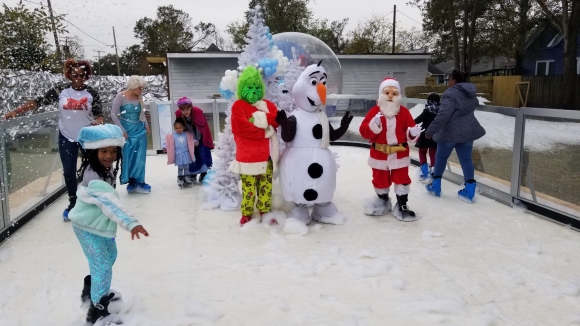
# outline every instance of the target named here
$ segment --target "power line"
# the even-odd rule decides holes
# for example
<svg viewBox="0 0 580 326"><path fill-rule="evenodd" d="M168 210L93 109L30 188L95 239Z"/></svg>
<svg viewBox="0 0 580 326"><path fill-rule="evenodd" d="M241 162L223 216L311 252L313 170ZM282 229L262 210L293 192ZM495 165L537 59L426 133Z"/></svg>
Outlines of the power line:
<svg viewBox="0 0 580 326"><path fill-rule="evenodd" d="M401 14L411 20L418 24L420 24L422 26L423 24L411 18L399 10L396 11Z"/></svg>

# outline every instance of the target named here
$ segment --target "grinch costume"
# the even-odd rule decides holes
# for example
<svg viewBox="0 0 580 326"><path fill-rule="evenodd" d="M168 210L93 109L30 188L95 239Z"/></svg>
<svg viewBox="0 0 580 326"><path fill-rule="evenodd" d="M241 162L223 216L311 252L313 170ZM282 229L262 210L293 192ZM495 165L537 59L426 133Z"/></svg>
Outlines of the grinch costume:
<svg viewBox="0 0 580 326"><path fill-rule="evenodd" d="M239 79L237 93L238 100L233 104L231 118L232 131L236 145L236 157L229 167L231 171L240 175L243 195L241 207L242 215L239 225L243 225L251 220L256 199L258 197L257 208L261 215L270 211L272 200L272 181L273 173L277 168L279 153L279 147L276 129L278 125L275 119L278 111L274 104L264 99L265 87L259 71L255 67L249 66L244 70Z"/></svg>

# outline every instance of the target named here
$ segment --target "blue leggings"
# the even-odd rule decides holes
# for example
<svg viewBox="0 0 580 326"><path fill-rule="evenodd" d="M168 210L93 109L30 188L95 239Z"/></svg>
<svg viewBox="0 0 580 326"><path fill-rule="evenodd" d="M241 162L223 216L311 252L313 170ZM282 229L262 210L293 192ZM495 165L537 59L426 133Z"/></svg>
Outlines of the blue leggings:
<svg viewBox="0 0 580 326"><path fill-rule="evenodd" d="M101 298L109 294L112 277L112 269L117 257L117 249L115 239L108 238L96 235L80 229L73 227L75 233L79 241L88 260L91 278L91 301L95 304L99 303Z"/></svg>
<svg viewBox="0 0 580 326"><path fill-rule="evenodd" d="M473 142L472 142L455 143L437 142L437 147L435 165L433 175L435 178L442 177L444 171L449 157L455 148L461 166L462 168L465 181L474 180L474 167L472 157Z"/></svg>

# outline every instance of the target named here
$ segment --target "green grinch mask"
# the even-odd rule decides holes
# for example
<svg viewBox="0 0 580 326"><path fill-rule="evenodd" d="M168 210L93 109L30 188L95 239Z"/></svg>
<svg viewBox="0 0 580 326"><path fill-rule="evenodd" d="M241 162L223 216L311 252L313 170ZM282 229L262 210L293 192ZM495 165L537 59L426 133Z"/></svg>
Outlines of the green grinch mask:
<svg viewBox="0 0 580 326"><path fill-rule="evenodd" d="M251 104L253 104L263 99L264 94L265 86L259 71L253 66L247 66L242 73L238 81L238 85L237 94L239 98Z"/></svg>

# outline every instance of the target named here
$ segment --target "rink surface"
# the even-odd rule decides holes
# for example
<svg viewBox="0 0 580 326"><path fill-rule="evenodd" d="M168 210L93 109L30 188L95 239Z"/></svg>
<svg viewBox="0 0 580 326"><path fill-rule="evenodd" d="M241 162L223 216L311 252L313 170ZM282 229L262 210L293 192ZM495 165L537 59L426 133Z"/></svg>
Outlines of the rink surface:
<svg viewBox="0 0 580 326"><path fill-rule="evenodd" d="M166 166L166 156L147 157L147 179L154 189L150 195L129 195L120 187L121 199L150 233L149 239L131 241L129 233L119 229L117 240L119 255L114 267L113 288L124 295L121 317L127 325L479 325L580 325L580 233L504 205L482 196L472 205L459 201L455 195L460 186L443 181L443 199L428 196L419 182L412 183L409 206L421 217L416 223L401 223L390 215L376 218L363 215L363 200L374 196L370 182L371 170L366 164L367 149L334 147L340 156L335 203L349 218L343 226L312 225L306 236L285 234L281 227L264 227L243 231L236 225L241 213L203 210L205 195L199 185L192 189L180 190L176 187L175 166ZM66 204L64 196L0 247L0 325L81 325L86 309L81 307L79 298L83 278L88 272L88 265L69 222L63 223L60 215ZM415 181L416 171L413 167L410 173Z"/></svg>

